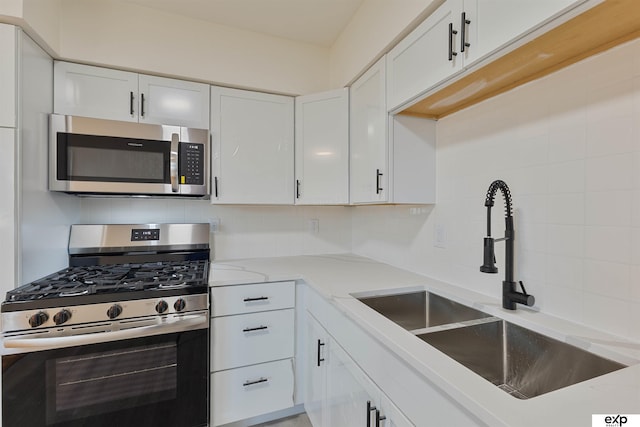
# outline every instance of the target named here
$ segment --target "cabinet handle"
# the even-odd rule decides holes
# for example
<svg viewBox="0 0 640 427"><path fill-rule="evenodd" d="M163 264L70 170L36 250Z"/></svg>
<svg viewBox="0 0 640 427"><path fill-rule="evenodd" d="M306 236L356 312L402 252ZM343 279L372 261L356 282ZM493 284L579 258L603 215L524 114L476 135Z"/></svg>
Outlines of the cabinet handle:
<svg viewBox="0 0 640 427"><path fill-rule="evenodd" d="M317 342L317 366L320 367L320 363L324 361L326 360L323 358L321 358L321 347L325 345L325 343L322 343L320 339L318 339Z"/></svg>
<svg viewBox="0 0 640 427"><path fill-rule="evenodd" d="M215 198L218 198L218 178L216 175L214 178L214 192Z"/></svg>
<svg viewBox="0 0 640 427"><path fill-rule="evenodd" d="M383 175L380 171L380 169L376 169L376 194L380 194L380 193L383 189L380 184L381 180L380 179Z"/></svg>
<svg viewBox="0 0 640 427"><path fill-rule="evenodd" d="M134 94L132 90L130 93L130 115L133 116L134 114Z"/></svg>
<svg viewBox="0 0 640 427"><path fill-rule="evenodd" d="M376 409L376 427L380 427L380 422L384 420L386 420L386 416L380 415L380 411Z"/></svg>
<svg viewBox="0 0 640 427"><path fill-rule="evenodd" d="M243 329L243 332L251 332L260 330L264 330L268 329L268 326L258 326L260 327L248 328Z"/></svg>
<svg viewBox="0 0 640 427"><path fill-rule="evenodd" d="M472 22L466 18L466 12L463 12L461 16L461 52L465 52L466 48L470 47L470 42L469 44L466 40L467 37L466 32L467 26Z"/></svg>
<svg viewBox="0 0 640 427"><path fill-rule="evenodd" d="M453 49L453 36L458 33L458 31L453 29L453 23L449 23L449 58L448 56L449 61L452 61L454 56L457 56L457 51L456 53Z"/></svg>
<svg viewBox="0 0 640 427"><path fill-rule="evenodd" d="M246 298L242 301L247 302L251 302L256 301L267 300L270 298L266 296L260 296L262 297L258 297Z"/></svg>
<svg viewBox="0 0 640 427"><path fill-rule="evenodd" d="M145 111L144 107L145 101L144 93L141 93L141 110L140 108L141 117L144 117L145 115Z"/></svg>
<svg viewBox="0 0 640 427"><path fill-rule="evenodd" d="M376 407L371 405L371 401L367 401L367 406L366 423L366 427L370 427L371 425L371 412L377 409Z"/></svg>
<svg viewBox="0 0 640 427"><path fill-rule="evenodd" d="M296 199L299 199L300 197L300 180L296 180Z"/></svg>
<svg viewBox="0 0 640 427"><path fill-rule="evenodd" d="M247 381L243 383L244 388L245 387L261 383L268 382L268 380L267 378L261 377L260 379L252 381Z"/></svg>

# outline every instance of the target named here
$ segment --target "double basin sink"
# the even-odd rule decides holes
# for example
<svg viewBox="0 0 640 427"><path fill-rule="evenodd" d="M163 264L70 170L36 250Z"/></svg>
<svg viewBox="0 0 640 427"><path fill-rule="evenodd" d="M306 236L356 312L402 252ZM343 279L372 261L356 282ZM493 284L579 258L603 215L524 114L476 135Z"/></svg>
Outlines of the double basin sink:
<svg viewBox="0 0 640 427"><path fill-rule="evenodd" d="M571 345L495 317L438 295L425 291L410 292L377 296L354 296L364 304L411 332L419 338L516 398L528 399L624 368L623 364L604 358Z"/></svg>

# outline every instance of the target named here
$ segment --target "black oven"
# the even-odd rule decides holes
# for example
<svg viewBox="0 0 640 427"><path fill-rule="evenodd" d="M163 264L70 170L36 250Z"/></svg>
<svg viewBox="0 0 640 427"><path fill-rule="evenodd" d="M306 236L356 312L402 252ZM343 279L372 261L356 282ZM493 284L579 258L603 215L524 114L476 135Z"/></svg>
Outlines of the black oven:
<svg viewBox="0 0 640 427"><path fill-rule="evenodd" d="M85 345L80 344L68 347L2 356L3 425L9 427L111 427L115 426L124 427L185 427L206 426L208 415L208 357L208 329L180 332ZM56 338L43 338L52 341Z"/></svg>
<svg viewBox="0 0 640 427"><path fill-rule="evenodd" d="M69 240L69 267L7 292L7 297L0 307L2 319L2 426L9 427L202 427L207 425L209 417L209 317L208 275L210 254L208 224L117 224L113 225L72 225Z"/></svg>

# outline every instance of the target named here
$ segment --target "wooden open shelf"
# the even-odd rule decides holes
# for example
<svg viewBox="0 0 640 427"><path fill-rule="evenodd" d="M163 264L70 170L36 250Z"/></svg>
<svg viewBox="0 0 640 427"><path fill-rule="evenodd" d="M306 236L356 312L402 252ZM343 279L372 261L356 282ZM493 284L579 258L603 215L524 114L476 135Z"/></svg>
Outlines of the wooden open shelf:
<svg viewBox="0 0 640 427"><path fill-rule="evenodd" d="M604 2L573 18L529 42L463 77L406 109L400 113L438 119L509 90L520 85L539 78L624 42L640 37L640 0L605 0Z"/></svg>

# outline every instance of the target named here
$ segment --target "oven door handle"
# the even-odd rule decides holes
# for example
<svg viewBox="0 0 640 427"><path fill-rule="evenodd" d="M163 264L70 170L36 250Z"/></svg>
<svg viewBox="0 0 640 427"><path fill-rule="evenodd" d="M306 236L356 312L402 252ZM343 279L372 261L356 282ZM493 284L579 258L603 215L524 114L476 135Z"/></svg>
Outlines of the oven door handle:
<svg viewBox="0 0 640 427"><path fill-rule="evenodd" d="M183 332L191 330L204 328L208 326L208 316L204 315L195 315L193 316L184 316L175 321L152 325L99 333L93 333L71 336L48 337L34 338L5 338L3 342L5 348L26 349L43 350L55 348L86 345L153 335Z"/></svg>

